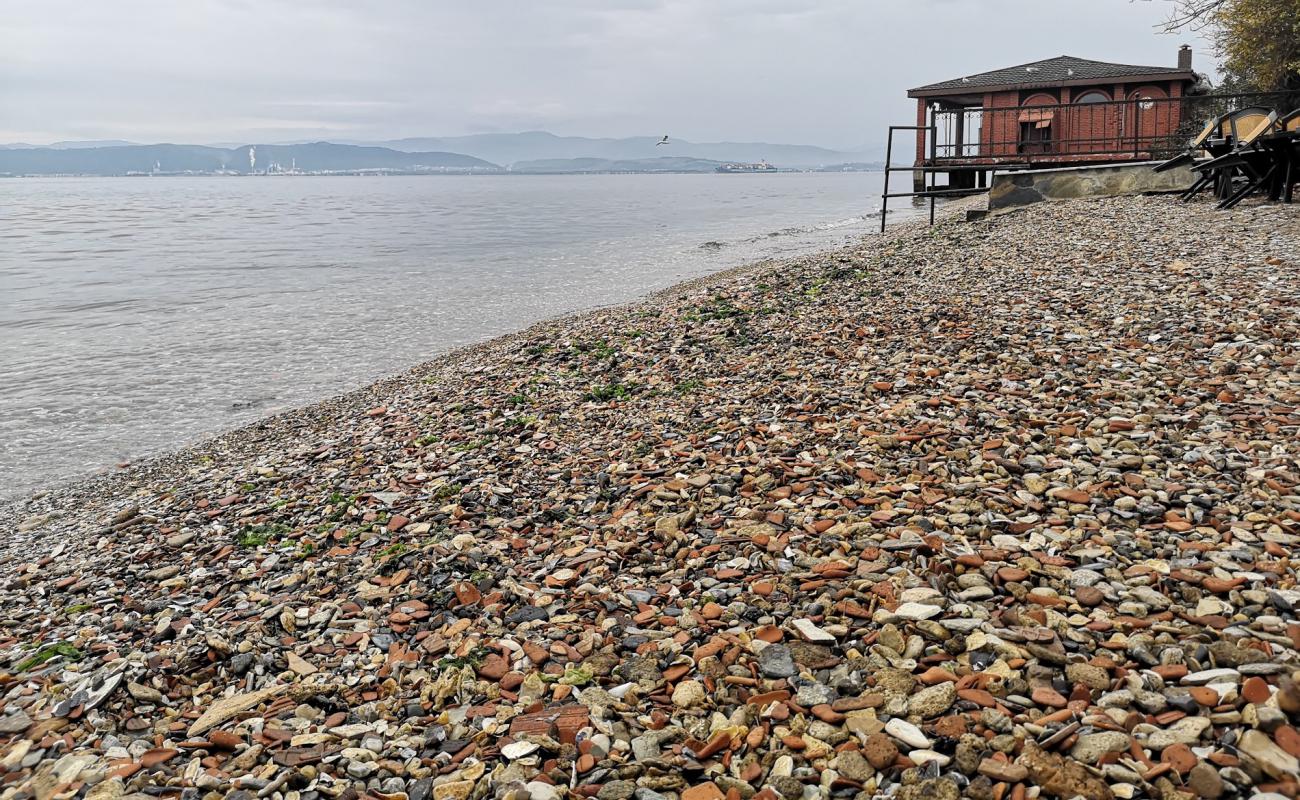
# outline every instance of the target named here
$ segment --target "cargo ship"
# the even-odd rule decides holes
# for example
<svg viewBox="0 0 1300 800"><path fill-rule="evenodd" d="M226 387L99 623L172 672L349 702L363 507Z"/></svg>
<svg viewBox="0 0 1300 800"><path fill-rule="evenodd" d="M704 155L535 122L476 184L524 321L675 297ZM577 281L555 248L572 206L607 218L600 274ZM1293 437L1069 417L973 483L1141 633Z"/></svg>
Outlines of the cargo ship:
<svg viewBox="0 0 1300 800"><path fill-rule="evenodd" d="M719 173L751 173L774 172L778 171L778 169L764 160L756 163L729 163L718 166L715 171Z"/></svg>

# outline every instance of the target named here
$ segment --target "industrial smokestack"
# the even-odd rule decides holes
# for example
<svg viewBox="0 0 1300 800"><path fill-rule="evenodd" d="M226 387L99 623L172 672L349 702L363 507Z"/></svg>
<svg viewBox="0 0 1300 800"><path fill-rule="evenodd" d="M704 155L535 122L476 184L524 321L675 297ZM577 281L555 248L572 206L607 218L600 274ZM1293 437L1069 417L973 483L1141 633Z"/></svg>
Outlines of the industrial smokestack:
<svg viewBox="0 0 1300 800"><path fill-rule="evenodd" d="M1192 49L1189 45L1183 44L1178 51L1178 62L1177 60L1178 69L1185 71L1192 71Z"/></svg>

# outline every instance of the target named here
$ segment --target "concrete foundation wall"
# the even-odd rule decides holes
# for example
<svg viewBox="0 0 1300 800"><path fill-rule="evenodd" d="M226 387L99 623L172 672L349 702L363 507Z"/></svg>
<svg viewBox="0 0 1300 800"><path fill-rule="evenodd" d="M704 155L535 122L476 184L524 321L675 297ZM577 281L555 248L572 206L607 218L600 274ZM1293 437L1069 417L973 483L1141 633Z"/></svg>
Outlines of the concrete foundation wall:
<svg viewBox="0 0 1300 800"><path fill-rule="evenodd" d="M1158 174L1151 169L1157 162L1143 162L1123 165L1089 166L1001 173L995 175L989 194L989 210L1021 206L1049 200L1183 191L1194 182L1194 174L1185 166Z"/></svg>

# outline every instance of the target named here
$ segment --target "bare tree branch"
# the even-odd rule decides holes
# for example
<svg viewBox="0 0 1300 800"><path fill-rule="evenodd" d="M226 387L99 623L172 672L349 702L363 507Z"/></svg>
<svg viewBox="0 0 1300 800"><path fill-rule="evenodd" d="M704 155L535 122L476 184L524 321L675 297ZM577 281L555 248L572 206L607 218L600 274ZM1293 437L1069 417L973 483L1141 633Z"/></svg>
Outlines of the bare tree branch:
<svg viewBox="0 0 1300 800"><path fill-rule="evenodd" d="M1199 32L1212 24L1215 14L1231 0L1173 0L1175 6L1169 17L1160 27L1166 32L1171 33L1186 29Z"/></svg>

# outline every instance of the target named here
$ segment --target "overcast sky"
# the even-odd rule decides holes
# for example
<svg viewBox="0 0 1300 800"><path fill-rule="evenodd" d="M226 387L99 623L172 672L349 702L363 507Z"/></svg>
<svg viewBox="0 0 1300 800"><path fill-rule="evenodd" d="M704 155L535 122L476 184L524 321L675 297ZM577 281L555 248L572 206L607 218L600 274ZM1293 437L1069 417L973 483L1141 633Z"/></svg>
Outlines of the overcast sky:
<svg viewBox="0 0 1300 800"><path fill-rule="evenodd" d="M884 125L909 122L915 112L904 94L912 86L1062 54L1109 61L1174 66L1179 43L1193 43L1198 70L1213 67L1208 46L1188 33L1170 37L1156 30L1171 8L1168 0L369 0L6 0L0 26L0 143L113 138L144 142L267 142L308 138L375 139L543 129L562 135L617 136L670 134L695 141L735 140L814 144L845 149L882 141Z"/></svg>

